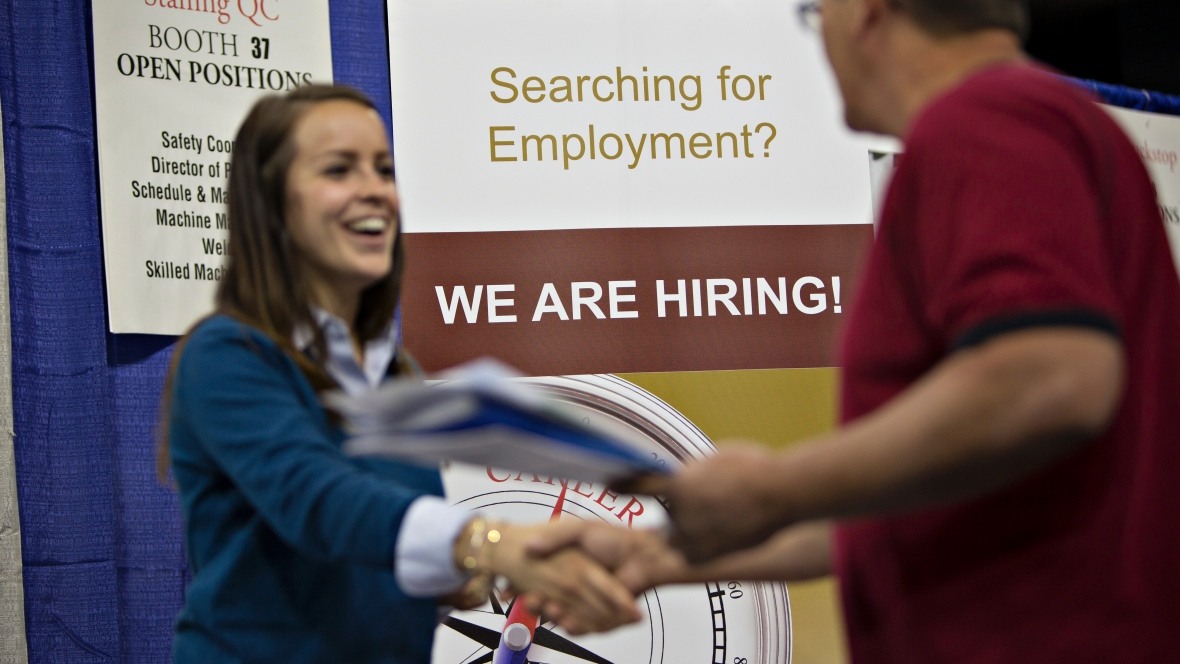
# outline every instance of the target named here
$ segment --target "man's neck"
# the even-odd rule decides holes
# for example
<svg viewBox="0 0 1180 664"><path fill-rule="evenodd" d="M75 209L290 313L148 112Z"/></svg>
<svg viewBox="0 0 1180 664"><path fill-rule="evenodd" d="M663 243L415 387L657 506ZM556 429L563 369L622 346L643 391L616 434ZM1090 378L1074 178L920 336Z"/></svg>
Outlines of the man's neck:
<svg viewBox="0 0 1180 664"><path fill-rule="evenodd" d="M885 129L892 135L904 138L913 122L927 105L977 72L997 64L1025 62L1029 60L1022 49L1018 38L1008 31L996 29L980 31L953 37L937 38L918 32L896 41L896 67L890 70L892 74L887 82L894 94L889 97L894 101Z"/></svg>

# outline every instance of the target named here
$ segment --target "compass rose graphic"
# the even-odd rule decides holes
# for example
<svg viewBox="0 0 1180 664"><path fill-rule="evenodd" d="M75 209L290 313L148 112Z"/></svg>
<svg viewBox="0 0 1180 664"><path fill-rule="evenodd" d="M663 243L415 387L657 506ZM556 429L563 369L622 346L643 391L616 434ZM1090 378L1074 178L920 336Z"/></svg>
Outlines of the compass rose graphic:
<svg viewBox="0 0 1180 664"><path fill-rule="evenodd" d="M784 584L727 582L666 586L650 590L637 598L645 620L608 633L572 637L551 623L544 622L517 605L493 593L486 604L474 610L452 612L436 632L433 664L789 664L791 647L790 609ZM667 523L667 511L655 497L616 494L603 485L481 467L454 465L443 472L449 502L504 521L535 522L557 518L601 521L622 527L639 528L657 527ZM647 391L612 374L525 378L563 399L587 419L600 426L626 429L658 463L679 467L688 459L711 455L715 449L707 437L677 411Z"/></svg>

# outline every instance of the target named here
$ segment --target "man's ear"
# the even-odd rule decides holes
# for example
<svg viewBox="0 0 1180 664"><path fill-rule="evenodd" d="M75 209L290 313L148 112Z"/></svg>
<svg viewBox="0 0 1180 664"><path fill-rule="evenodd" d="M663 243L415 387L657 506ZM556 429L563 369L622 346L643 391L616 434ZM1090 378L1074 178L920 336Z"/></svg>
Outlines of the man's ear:
<svg viewBox="0 0 1180 664"><path fill-rule="evenodd" d="M898 15L898 10L894 4L894 0L852 0L850 25L857 42L863 46L870 47L881 43L882 30Z"/></svg>
<svg viewBox="0 0 1180 664"><path fill-rule="evenodd" d="M892 0L855 0L852 10L852 25L857 35L861 37L867 36L879 29L896 10L892 4Z"/></svg>

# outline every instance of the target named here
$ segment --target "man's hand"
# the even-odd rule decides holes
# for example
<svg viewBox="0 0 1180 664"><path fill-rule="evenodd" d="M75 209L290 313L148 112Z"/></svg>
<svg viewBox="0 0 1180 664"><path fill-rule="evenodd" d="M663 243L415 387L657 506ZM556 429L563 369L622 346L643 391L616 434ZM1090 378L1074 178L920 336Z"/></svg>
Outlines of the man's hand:
<svg viewBox="0 0 1180 664"><path fill-rule="evenodd" d="M529 606L543 605L547 618L555 621L572 634L603 631L637 621L642 617L635 604L633 594L607 568L580 550L570 547L563 548L544 558L530 555L525 546L549 529L563 527L563 521L536 525L500 524L496 526L502 537L492 550L489 563L490 572L507 577L513 591L524 594L533 599Z"/></svg>
<svg viewBox="0 0 1180 664"><path fill-rule="evenodd" d="M632 594L637 595L654 586L679 580L688 569L682 554L669 546L661 534L652 530L630 530L622 527L583 521L563 521L553 523L533 534L526 546L528 554L541 558L558 555L566 551L575 550L592 558L611 572ZM532 612L545 614L550 619L562 621L567 608L536 593L528 593L522 598Z"/></svg>
<svg viewBox="0 0 1180 664"><path fill-rule="evenodd" d="M697 564L724 554L757 546L790 522L781 519L782 501L769 487L775 482L774 467L780 460L770 449L754 444L729 444L715 456L690 464L673 476L646 476L627 483L619 489L632 493L647 493L665 496L673 524L671 544L682 552L690 563Z"/></svg>
<svg viewBox="0 0 1180 664"><path fill-rule="evenodd" d="M669 546L664 536L658 531L645 529L635 530L599 523L580 521L562 521L537 532L527 543L526 549L531 556L547 557L567 548L576 548L592 558L612 572L634 596L660 584L676 581L688 567L681 553Z"/></svg>

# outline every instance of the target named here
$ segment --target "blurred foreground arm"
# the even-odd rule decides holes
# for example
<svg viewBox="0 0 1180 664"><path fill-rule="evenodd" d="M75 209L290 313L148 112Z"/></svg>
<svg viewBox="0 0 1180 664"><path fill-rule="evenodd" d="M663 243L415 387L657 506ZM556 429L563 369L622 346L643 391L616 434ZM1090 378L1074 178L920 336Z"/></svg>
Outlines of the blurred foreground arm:
<svg viewBox="0 0 1180 664"><path fill-rule="evenodd" d="M536 534L529 540L528 551L532 555L547 556L571 546L578 548L614 572L633 594L637 594L653 587L667 584L727 580L768 581L801 581L825 576L831 573L831 524L823 521L802 523L783 529L759 546L716 558L706 563L693 566L656 531L628 529L599 523L567 522L560 527ZM537 601L537 597L530 594L530 600Z"/></svg>
<svg viewBox="0 0 1180 664"><path fill-rule="evenodd" d="M887 513L972 497L1010 483L1064 455L1102 431L1114 413L1123 388L1123 353L1118 339L1106 333L1083 328L1045 327L1007 333L947 357L921 380L880 409L823 438L777 452L759 446L725 447L717 456L698 462L671 477L647 477L624 488L628 491L666 495L676 530L672 542L695 563L759 545L784 527L803 521Z"/></svg>

